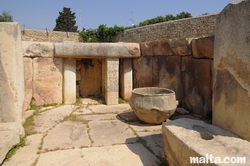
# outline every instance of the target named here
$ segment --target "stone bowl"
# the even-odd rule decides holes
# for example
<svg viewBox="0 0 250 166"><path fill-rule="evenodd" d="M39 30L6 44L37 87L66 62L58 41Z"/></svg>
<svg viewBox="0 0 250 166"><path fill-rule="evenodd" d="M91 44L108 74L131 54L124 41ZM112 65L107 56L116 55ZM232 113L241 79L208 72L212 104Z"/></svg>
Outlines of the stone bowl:
<svg viewBox="0 0 250 166"><path fill-rule="evenodd" d="M132 95L129 101L129 103L132 109L139 119L144 122L151 124L160 124L168 119L175 111L177 107L178 103L176 100L175 92L172 90L164 88L154 87L147 87L143 88L137 88L132 91Z"/></svg>

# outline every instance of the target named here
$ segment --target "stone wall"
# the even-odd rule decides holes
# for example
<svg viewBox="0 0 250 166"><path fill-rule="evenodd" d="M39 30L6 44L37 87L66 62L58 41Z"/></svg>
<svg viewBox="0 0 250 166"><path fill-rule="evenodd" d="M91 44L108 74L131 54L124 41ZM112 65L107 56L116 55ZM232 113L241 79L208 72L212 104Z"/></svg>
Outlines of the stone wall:
<svg viewBox="0 0 250 166"><path fill-rule="evenodd" d="M133 88L146 87L162 87L171 89L175 91L178 102L179 100L179 105L189 110L194 113L210 119L212 115L212 73L213 51L214 38L213 36L207 37L189 40L190 39L186 39L145 42L140 43L142 57L133 59Z"/></svg>
<svg viewBox="0 0 250 166"><path fill-rule="evenodd" d="M54 31L38 30L28 29L24 29L20 32L22 32L22 41L26 41L43 42L53 42L51 43L66 41L73 41L78 42L82 41L82 39L79 34L80 33L66 32Z"/></svg>
<svg viewBox="0 0 250 166"><path fill-rule="evenodd" d="M214 35L215 23L216 18L218 14L212 14L210 15L206 15L198 17L188 18L179 20L169 21L167 22L150 25L137 28L129 29L120 34L119 35L116 40L116 41L127 42L138 42L136 43L143 42L159 40L175 39L196 38L209 36L213 36Z"/></svg>
<svg viewBox="0 0 250 166"><path fill-rule="evenodd" d="M25 109L29 108L29 105L31 101L36 105L40 105L52 103L57 103L62 104L63 76L63 58L54 58L54 47L53 43L45 42L38 42L22 41L22 49L24 64L25 91Z"/></svg>

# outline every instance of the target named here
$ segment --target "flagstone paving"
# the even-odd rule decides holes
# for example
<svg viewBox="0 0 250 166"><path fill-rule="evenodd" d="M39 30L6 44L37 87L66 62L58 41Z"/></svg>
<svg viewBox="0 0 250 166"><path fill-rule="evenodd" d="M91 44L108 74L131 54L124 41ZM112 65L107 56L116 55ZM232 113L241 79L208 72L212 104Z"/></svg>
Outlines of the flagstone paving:
<svg viewBox="0 0 250 166"><path fill-rule="evenodd" d="M80 166L78 165L88 166L157 166L164 152L162 144L161 125L150 125L140 122L127 103L113 106L109 106L101 104L92 100L83 100L80 105L65 105L57 107L49 107L49 109L43 109L37 112L34 111L34 125L28 127L29 132L26 138L26 146L17 150L16 154L4 162L2 166L11 166L15 165L20 166L64 166Z"/></svg>

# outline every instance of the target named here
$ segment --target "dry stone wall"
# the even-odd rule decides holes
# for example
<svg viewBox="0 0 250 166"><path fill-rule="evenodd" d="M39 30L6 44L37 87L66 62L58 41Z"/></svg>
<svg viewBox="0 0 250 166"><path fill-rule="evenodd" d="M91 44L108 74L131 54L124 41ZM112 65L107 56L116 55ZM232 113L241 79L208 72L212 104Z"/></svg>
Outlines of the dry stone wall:
<svg viewBox="0 0 250 166"><path fill-rule="evenodd" d="M125 31L118 36L116 40L116 41L129 42L138 42L136 43L143 42L159 40L178 39L207 37L208 36L212 36L214 35L215 25L216 18L218 14L212 14L210 15L206 15L198 17L188 18L184 19L165 22L137 28L130 29Z"/></svg>
<svg viewBox="0 0 250 166"><path fill-rule="evenodd" d="M66 32L52 31L40 30L24 29L20 32L22 32L22 41L26 41L43 42L53 42L51 43L66 41L73 41L78 42L82 41L82 39L79 34L80 33Z"/></svg>

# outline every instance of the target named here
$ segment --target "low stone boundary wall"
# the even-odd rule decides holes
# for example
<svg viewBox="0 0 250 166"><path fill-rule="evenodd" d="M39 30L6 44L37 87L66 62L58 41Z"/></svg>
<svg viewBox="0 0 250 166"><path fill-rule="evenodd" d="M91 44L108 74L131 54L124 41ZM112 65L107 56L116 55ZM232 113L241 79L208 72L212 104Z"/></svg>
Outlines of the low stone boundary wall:
<svg viewBox="0 0 250 166"><path fill-rule="evenodd" d="M135 28L129 29L118 35L118 36L115 41L124 42L138 42L136 43L143 42L159 40L177 39L190 38L197 38L209 36L213 36L214 35L215 25L216 18L218 14L212 14L210 15L205 15L197 17L183 19L179 20L169 21L161 23L146 26Z"/></svg>
<svg viewBox="0 0 250 166"><path fill-rule="evenodd" d="M66 32L54 31L42 30L24 29L21 30L22 37L22 41L26 41L43 42L51 42L56 43L54 42L70 41L81 42L82 40L82 39L79 34L80 33Z"/></svg>

